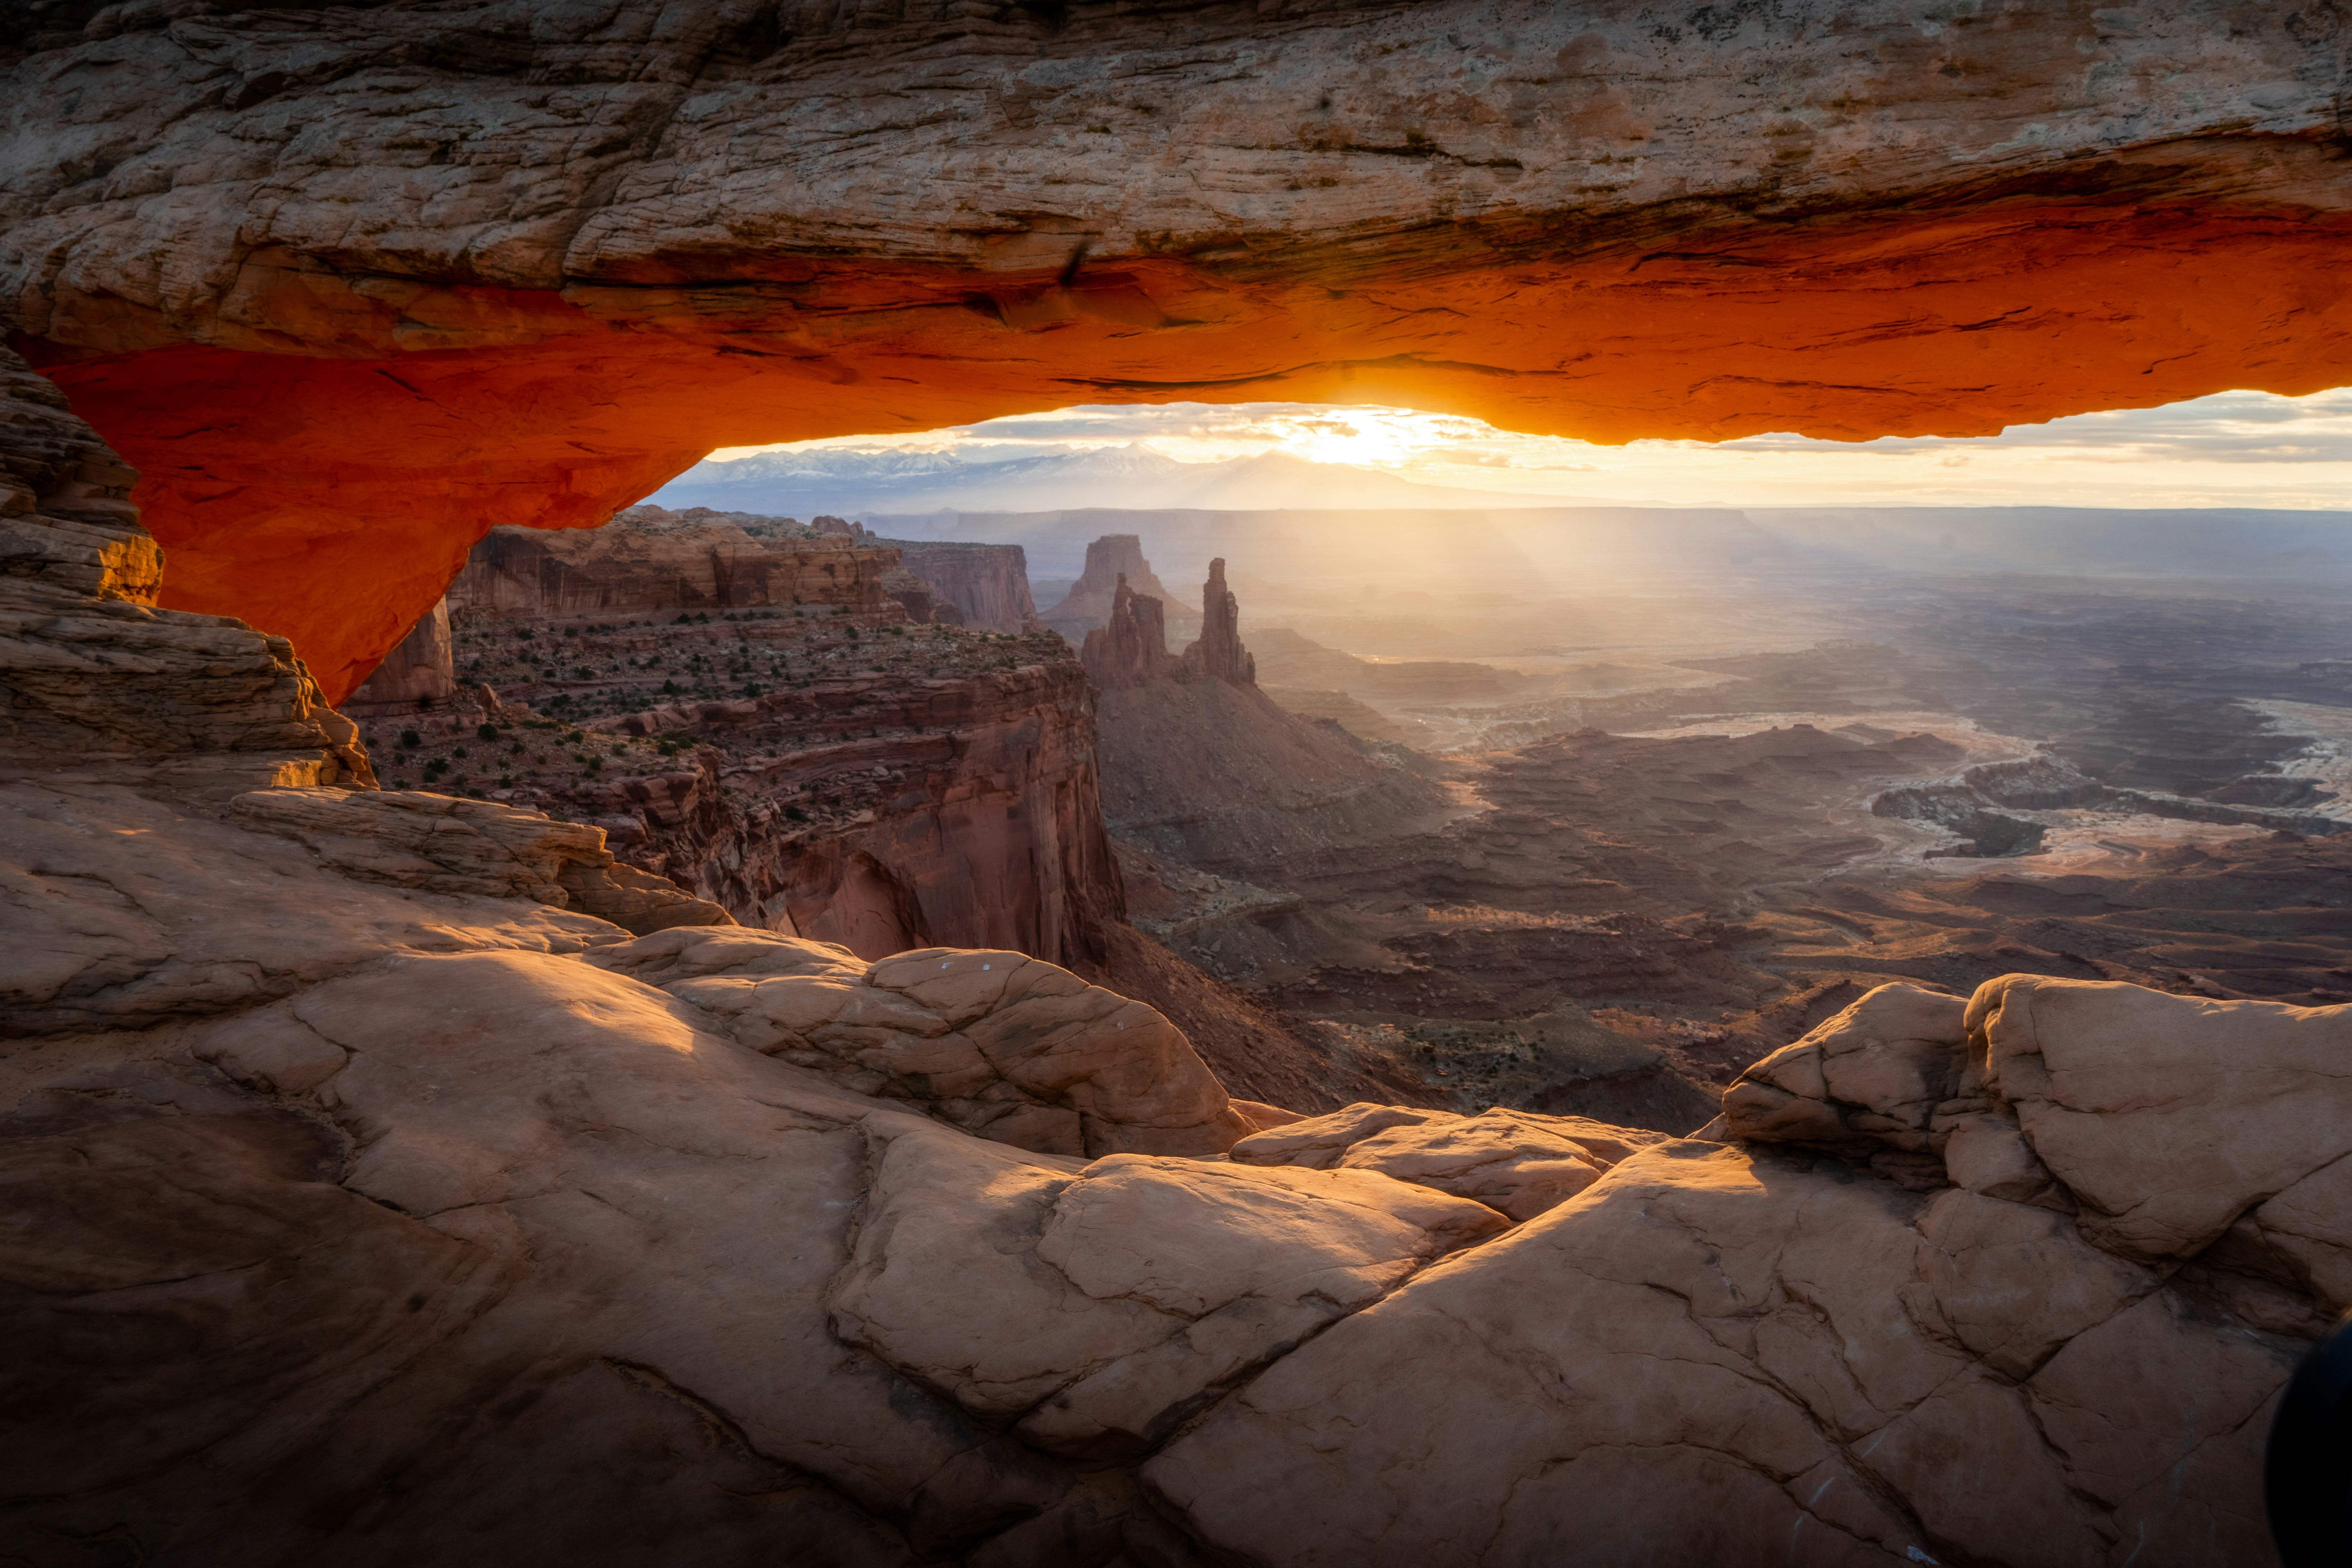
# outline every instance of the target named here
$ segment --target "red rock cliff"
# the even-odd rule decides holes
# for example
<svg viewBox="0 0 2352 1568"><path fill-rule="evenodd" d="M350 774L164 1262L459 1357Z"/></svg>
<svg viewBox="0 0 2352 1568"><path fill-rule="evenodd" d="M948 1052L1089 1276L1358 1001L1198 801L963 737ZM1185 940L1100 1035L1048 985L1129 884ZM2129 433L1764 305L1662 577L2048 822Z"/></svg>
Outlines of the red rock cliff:
<svg viewBox="0 0 2352 1568"><path fill-rule="evenodd" d="M1025 550L1019 545L919 541L889 541L899 552L902 566L927 582L937 600L954 605L963 617L963 623L977 630L1013 634L1034 629L1039 622L1026 571Z"/></svg>
<svg viewBox="0 0 2352 1568"><path fill-rule="evenodd" d="M693 772L614 780L574 797L644 822L646 836L622 854L726 906L743 922L841 944L868 958L933 945L1009 948L1066 964L1103 960L1105 923L1124 918L1124 904L1100 814L1093 706L1083 669L1039 642L1018 665L938 679L854 678L748 701L658 710L613 727L705 737L724 745L697 752Z"/></svg>
<svg viewBox="0 0 2352 1568"><path fill-rule="evenodd" d="M1118 588L1124 583L1135 594L1160 601L1165 620L1190 621L1189 613L1180 610L1172 616L1165 616L1166 607L1178 601L1157 577L1136 534L1106 535L1088 544L1084 572L1062 601L1044 612L1040 619L1074 643L1108 621Z"/></svg>
<svg viewBox="0 0 2352 1568"><path fill-rule="evenodd" d="M425 716L415 703L371 706L366 731L396 779L593 820L622 859L722 904L742 923L840 942L870 957L937 943L1005 947L1071 963L1102 959L1104 923L1122 919L1125 904L1101 821L1093 702L1083 668L1061 640L1042 631L1019 639L917 622L882 591L895 549L776 519L635 509L597 532L498 531L478 546L456 591L455 667L467 684L461 702Z"/></svg>
<svg viewBox="0 0 2352 1568"><path fill-rule="evenodd" d="M471 552L450 591L448 602L460 614L536 617L824 605L871 612L883 605L885 575L898 563L895 550L799 528L788 519L762 519L790 531L759 538L728 517L698 508L675 513L653 506L623 512L610 527L591 530L495 529Z"/></svg>

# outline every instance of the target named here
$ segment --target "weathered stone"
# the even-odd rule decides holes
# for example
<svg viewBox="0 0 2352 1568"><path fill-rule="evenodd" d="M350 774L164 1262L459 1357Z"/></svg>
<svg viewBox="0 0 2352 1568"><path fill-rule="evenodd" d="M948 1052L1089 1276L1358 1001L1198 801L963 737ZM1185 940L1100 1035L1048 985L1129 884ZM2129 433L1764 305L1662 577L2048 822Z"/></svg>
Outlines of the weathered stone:
<svg viewBox="0 0 2352 1568"><path fill-rule="evenodd" d="M535 16L476 0L437 8L51 9L6 65L12 179L0 204L0 311L144 480L149 527L180 559L166 603L242 617L292 640L338 699L425 610L486 525L589 526L718 445L928 428L1100 398L1364 401L1444 409L1517 428L1593 438L1978 434L2089 409L2149 405L2243 385L2298 393L2334 383L2352 315L2308 288L2343 246L2334 9L2314 5L2215 16L2195 6L2019 5L1934 21L1893 0L1794 0L1775 9L1520 8L1498 1L1066 11L912 0L848 10L632 4Z"/></svg>
<svg viewBox="0 0 2352 1568"><path fill-rule="evenodd" d="M17 775L96 766L116 779L164 776L215 788L249 788L257 784L374 783L353 725L329 707L285 638L262 635L236 620L155 609L163 557L127 497L137 477L66 405L63 395L5 347L0 353L0 768Z"/></svg>
<svg viewBox="0 0 2352 1568"><path fill-rule="evenodd" d="M231 812L258 827L290 833L344 875L401 886L490 897L523 897L590 915L640 935L671 926L732 924L726 910L635 868L618 864L604 845L604 831L499 804L425 792L280 789L243 793L230 802Z"/></svg>
<svg viewBox="0 0 2352 1568"><path fill-rule="evenodd" d="M1304 1119L1243 1139L1230 1152L1236 1163L1314 1169L1365 1169L1487 1205L1517 1222L1533 1218L1591 1186L1601 1173L1640 1149L1668 1141L1663 1134L1611 1127L1577 1117L1556 1117L1497 1107L1474 1116L1403 1107L1358 1104L1324 1116Z"/></svg>
<svg viewBox="0 0 2352 1568"><path fill-rule="evenodd" d="M2124 1256L2150 1262L2188 1258L2211 1245L2242 1213L2352 1154L2352 1082L2343 1070L2352 1059L2352 1006L2309 1009L2254 1001L2208 1001L2120 985L2012 976L1983 986L1969 1006L1969 1048L1987 1091L2011 1114L2034 1155L2083 1207L2085 1235Z"/></svg>
<svg viewBox="0 0 2352 1568"><path fill-rule="evenodd" d="M1928 1152L1935 1141L1931 1124L1938 1107L1953 1095L1964 1035L1965 1000L1902 982L1875 988L1802 1038L1747 1068L1723 1095L1726 1135L1800 1144L1869 1155L1882 1149L1915 1154Z"/></svg>
<svg viewBox="0 0 2352 1568"><path fill-rule="evenodd" d="M596 951L589 961L656 985L721 1019L741 1044L827 1075L857 1092L904 1102L982 1137L1044 1153L1096 1155L1131 1151L1177 1155L1219 1154L1251 1129L1188 1042L1160 1013L1018 952L916 949L867 967L845 948L765 933L731 929L674 932Z"/></svg>
<svg viewBox="0 0 2352 1568"><path fill-rule="evenodd" d="M448 699L456 689L448 604L446 596L437 601L340 708L352 717L377 714L406 713L430 708Z"/></svg>

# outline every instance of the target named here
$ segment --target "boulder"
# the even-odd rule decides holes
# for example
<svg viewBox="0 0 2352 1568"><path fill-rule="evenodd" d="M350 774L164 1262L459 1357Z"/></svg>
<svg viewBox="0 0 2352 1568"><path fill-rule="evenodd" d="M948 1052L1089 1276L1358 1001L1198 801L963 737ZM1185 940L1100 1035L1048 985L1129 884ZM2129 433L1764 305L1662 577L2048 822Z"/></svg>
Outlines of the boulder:
<svg viewBox="0 0 2352 1568"><path fill-rule="evenodd" d="M832 1077L856 1092L907 1102L982 1137L1043 1153L1093 1155L1131 1152L1199 1155L1222 1152L1252 1128L1181 1033L1159 1012L1021 953L926 948L868 964L838 946L749 930L679 929L593 952L589 962L646 981L703 1009L747 1047Z"/></svg>
<svg viewBox="0 0 2352 1568"><path fill-rule="evenodd" d="M1412 1108L1360 1103L1324 1116L1299 1120L1236 1142L1230 1156L1241 1164L1314 1169L1368 1170L1486 1205L1517 1222L1531 1219L1592 1185L1601 1173L1637 1150L1667 1141L1664 1134L1609 1126L1577 1117L1556 1117L1497 1107L1473 1116Z"/></svg>

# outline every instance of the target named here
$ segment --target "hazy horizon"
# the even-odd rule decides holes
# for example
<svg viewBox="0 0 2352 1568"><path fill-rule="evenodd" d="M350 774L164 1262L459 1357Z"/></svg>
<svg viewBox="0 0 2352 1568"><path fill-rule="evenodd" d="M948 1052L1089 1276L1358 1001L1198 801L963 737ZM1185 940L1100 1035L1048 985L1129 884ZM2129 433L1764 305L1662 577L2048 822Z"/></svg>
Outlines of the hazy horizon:
<svg viewBox="0 0 2352 1568"><path fill-rule="evenodd" d="M2156 408L2086 413L1980 437L1890 437L1853 444L1774 434L1723 443L1646 441L1618 447L1503 431L1476 420L1391 408L1276 403L1078 406L918 433L721 449L656 493L746 482L760 471L802 475L849 496L872 488L878 511L1207 505L1245 508L1325 505L1620 505L1687 507L2015 506L2339 508L2352 497L2352 388L2294 397L2234 391ZM1297 462L1253 467L1282 472L1258 486L1241 464L1271 454ZM1167 485L1231 493L1181 500L1160 492Z"/></svg>

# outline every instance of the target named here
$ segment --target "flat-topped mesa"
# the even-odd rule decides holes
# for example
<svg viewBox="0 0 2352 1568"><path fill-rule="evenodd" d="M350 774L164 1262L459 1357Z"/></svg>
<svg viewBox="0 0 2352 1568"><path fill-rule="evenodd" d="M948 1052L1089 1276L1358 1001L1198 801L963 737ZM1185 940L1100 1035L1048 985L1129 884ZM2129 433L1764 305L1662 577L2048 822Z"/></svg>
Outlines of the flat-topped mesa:
<svg viewBox="0 0 2352 1568"><path fill-rule="evenodd" d="M1087 675L1066 643L1039 629L1019 638L964 630L887 544L771 517L640 507L596 533L495 532L477 549L454 591L454 700L368 703L364 727L393 780L593 823L628 865L690 890L748 925L842 944L868 958L936 943L1022 949L1060 962L1099 962L1125 904L1100 817L1094 720Z"/></svg>
<svg viewBox="0 0 2352 1568"><path fill-rule="evenodd" d="M1118 585L1125 583L1134 594L1160 601L1165 621L1189 622L1190 613L1181 609L1168 615L1168 607L1177 603L1176 596L1160 582L1142 550L1140 537L1129 534L1105 535L1088 544L1084 572L1061 601L1045 611L1039 619L1074 643L1109 619Z"/></svg>
<svg viewBox="0 0 2352 1568"><path fill-rule="evenodd" d="M961 623L976 630L1016 635L1039 629L1040 622L1028 580L1025 549L1019 545L932 541L886 540L899 551L901 565L927 584L938 605L951 606L961 617Z"/></svg>
<svg viewBox="0 0 2352 1568"><path fill-rule="evenodd" d="M873 615L891 602L885 579L898 564L897 551L854 536L800 527L790 519L741 519L699 507L677 512L650 506L628 508L595 530L552 531L523 528L498 528L472 550L448 594L457 613L516 618L814 607Z"/></svg>

